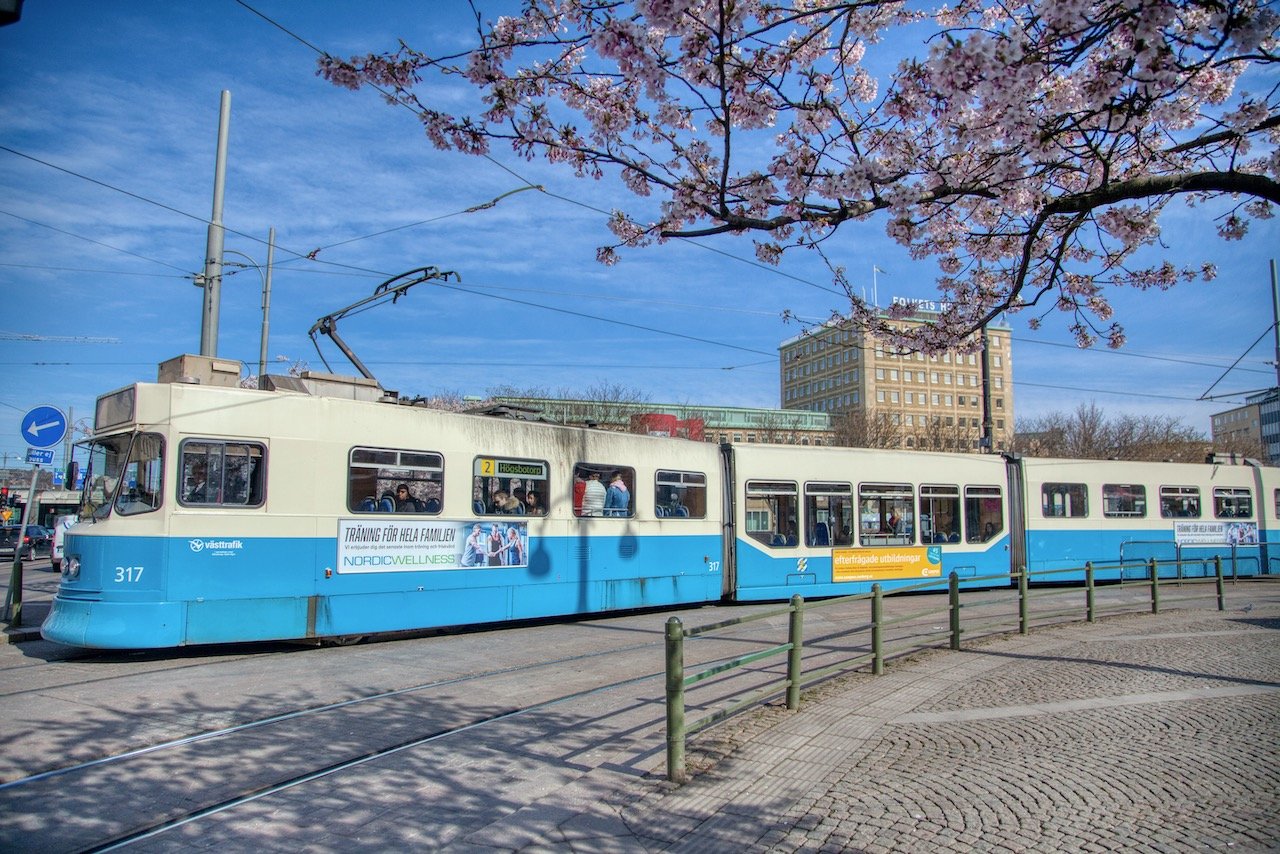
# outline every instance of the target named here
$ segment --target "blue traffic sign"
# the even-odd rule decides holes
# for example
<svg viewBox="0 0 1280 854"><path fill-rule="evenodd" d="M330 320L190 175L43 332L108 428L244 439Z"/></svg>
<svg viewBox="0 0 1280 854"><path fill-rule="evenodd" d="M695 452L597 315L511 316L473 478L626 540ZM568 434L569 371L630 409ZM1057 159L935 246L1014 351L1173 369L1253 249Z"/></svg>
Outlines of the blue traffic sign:
<svg viewBox="0 0 1280 854"><path fill-rule="evenodd" d="M34 408L26 413L21 422L21 433L25 443L38 448L52 447L63 441L67 431L67 419L64 413L55 407L44 405Z"/></svg>
<svg viewBox="0 0 1280 854"><path fill-rule="evenodd" d="M44 465L51 465L53 462L54 451L50 449L44 449L28 448L25 461L29 464Z"/></svg>

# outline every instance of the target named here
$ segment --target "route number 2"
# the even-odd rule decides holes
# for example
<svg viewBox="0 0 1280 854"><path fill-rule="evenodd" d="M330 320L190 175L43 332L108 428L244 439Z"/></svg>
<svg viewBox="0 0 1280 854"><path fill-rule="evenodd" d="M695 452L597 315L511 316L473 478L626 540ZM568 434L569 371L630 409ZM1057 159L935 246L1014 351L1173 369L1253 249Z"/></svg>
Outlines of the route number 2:
<svg viewBox="0 0 1280 854"><path fill-rule="evenodd" d="M117 583L132 583L139 582L143 573L144 567L140 566L134 566L124 567L116 566L114 581Z"/></svg>

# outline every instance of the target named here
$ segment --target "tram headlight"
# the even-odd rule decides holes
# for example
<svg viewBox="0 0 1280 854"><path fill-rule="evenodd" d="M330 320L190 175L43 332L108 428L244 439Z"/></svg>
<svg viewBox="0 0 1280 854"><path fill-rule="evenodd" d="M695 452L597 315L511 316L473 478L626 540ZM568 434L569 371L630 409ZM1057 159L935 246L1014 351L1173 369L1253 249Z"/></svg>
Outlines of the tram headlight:
<svg viewBox="0 0 1280 854"><path fill-rule="evenodd" d="M80 561L78 556L68 556L63 562L63 575L70 579L74 579L78 576L80 569Z"/></svg>

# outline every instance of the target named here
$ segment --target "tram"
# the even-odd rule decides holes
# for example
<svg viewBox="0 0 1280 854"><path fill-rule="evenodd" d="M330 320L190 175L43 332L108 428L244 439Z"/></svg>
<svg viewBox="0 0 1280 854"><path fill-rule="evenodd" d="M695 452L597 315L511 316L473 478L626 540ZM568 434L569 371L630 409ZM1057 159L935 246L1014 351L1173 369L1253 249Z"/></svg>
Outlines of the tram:
<svg viewBox="0 0 1280 854"><path fill-rule="evenodd" d="M963 585L984 586L1010 569L1067 569L1093 560L1102 579L1125 577L1126 568L1145 558L1207 560L1220 554L1239 575L1266 573L1277 543L1278 470L1251 465L1118 463L804 446L722 445L435 410L413 405L366 380L321 374L278 379L266 390L180 382L137 383L98 398L78 524L67 533L60 583L42 633L50 641L93 648L152 648L235 642L333 638L700 603L834 596L958 575Z"/></svg>

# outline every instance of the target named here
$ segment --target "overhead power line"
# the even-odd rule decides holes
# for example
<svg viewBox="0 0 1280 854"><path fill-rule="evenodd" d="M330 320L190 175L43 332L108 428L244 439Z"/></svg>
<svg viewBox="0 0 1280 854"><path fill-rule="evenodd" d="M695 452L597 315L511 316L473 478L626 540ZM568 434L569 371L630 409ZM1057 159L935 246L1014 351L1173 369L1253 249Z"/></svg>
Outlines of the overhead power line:
<svg viewBox="0 0 1280 854"><path fill-rule="evenodd" d="M120 339L103 337L74 336L43 335L32 333L20 333L0 330L0 340L11 341L99 344L117 344L121 343Z"/></svg>

